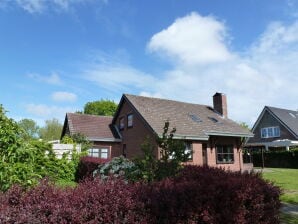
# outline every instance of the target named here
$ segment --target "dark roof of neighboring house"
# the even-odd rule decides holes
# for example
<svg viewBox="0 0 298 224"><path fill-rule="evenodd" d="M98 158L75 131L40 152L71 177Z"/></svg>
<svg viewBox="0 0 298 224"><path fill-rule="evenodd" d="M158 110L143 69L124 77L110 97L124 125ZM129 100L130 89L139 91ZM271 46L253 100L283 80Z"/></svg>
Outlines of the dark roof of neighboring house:
<svg viewBox="0 0 298 224"><path fill-rule="evenodd" d="M64 135L67 127L66 127L68 124L69 131L71 135L76 133L80 133L86 136L89 140L94 141L114 141L118 139L117 135L112 127L110 127L113 117L111 116L103 116L83 114L73 113L67 113L66 116L64 125L62 135Z"/></svg>
<svg viewBox="0 0 298 224"><path fill-rule="evenodd" d="M242 127L234 121L223 117L212 108L208 106L163 99L162 99L124 94L119 105L118 111L116 112L116 116L124 99L126 99L131 105L136 110L156 134L162 134L164 125L167 120L170 122L170 126L176 128L175 136L187 139L208 139L209 136L214 135L231 136L252 137L253 135L250 131Z"/></svg>
<svg viewBox="0 0 298 224"><path fill-rule="evenodd" d="M253 129L256 127L260 120L264 112L267 110L280 122L291 132L297 137L298 137L298 111L285 109L267 106L265 106Z"/></svg>

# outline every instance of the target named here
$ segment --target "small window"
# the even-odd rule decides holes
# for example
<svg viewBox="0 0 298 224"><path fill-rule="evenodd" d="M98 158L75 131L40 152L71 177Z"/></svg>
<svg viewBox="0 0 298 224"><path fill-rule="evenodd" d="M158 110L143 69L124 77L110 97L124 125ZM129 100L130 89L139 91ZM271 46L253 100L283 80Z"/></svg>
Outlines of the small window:
<svg viewBox="0 0 298 224"><path fill-rule="evenodd" d="M261 138L267 138L280 137L280 130L279 126L275 127L271 127L261 128Z"/></svg>
<svg viewBox="0 0 298 224"><path fill-rule="evenodd" d="M188 160L189 159L191 162L193 159L193 153L192 144L190 142L186 142L185 145L185 154L189 154Z"/></svg>
<svg viewBox="0 0 298 224"><path fill-rule="evenodd" d="M119 129L122 130L123 130L125 126L124 117L121 117L119 121Z"/></svg>
<svg viewBox="0 0 298 224"><path fill-rule="evenodd" d="M93 148L89 149L89 156L93 157L97 157L98 159L99 155L99 151L101 151L97 148Z"/></svg>
<svg viewBox="0 0 298 224"><path fill-rule="evenodd" d="M219 145L217 146L216 147L216 151L217 163L223 164L228 163L234 163L234 150L232 145Z"/></svg>
<svg viewBox="0 0 298 224"><path fill-rule="evenodd" d="M107 159L109 157L108 154L108 149L107 148L103 148L102 150L101 148L101 158Z"/></svg>
<svg viewBox="0 0 298 224"><path fill-rule="evenodd" d="M108 159L109 157L109 149L105 148L100 149L98 148L93 148L89 149L89 156L99 158Z"/></svg>
<svg viewBox="0 0 298 224"><path fill-rule="evenodd" d="M129 114L128 116L127 114L127 127L133 127L133 114Z"/></svg>
<svg viewBox="0 0 298 224"><path fill-rule="evenodd" d="M216 118L212 117L209 117L207 118L215 123L218 123L219 122Z"/></svg>
<svg viewBox="0 0 298 224"><path fill-rule="evenodd" d="M195 114L189 114L189 116L193 121L197 123L201 123L203 121L199 118L201 117L199 117Z"/></svg>

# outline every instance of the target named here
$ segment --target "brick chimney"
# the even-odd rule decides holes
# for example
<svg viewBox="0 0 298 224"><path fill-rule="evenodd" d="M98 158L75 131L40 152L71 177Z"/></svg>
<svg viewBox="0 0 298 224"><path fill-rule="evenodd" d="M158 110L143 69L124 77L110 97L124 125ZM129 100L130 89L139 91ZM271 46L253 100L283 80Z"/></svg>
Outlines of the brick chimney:
<svg viewBox="0 0 298 224"><path fill-rule="evenodd" d="M214 110L215 110L219 113L225 118L227 118L227 99L225 94L216 92L213 96L213 104Z"/></svg>

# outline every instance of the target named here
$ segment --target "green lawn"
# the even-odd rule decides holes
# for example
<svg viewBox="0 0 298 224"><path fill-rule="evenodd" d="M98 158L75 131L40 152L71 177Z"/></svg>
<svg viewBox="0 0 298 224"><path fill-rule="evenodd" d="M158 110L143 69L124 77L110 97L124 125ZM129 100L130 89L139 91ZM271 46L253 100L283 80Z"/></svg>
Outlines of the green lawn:
<svg viewBox="0 0 298 224"><path fill-rule="evenodd" d="M276 185L282 188L283 192L283 195L281 196L281 200L292 204L298 204L298 169L293 169L273 168L265 168L262 173L263 178L271 181Z"/></svg>

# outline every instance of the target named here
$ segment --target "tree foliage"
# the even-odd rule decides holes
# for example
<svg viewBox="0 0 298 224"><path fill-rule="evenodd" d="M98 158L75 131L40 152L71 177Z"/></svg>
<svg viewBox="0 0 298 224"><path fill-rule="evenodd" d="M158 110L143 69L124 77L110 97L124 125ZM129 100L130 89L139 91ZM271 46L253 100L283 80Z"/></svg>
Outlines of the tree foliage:
<svg viewBox="0 0 298 224"><path fill-rule="evenodd" d="M34 139L27 140L23 139L24 129L19 126L14 120L7 117L4 109L0 104L0 191L4 191L10 188L14 184L19 184L26 187L36 184L41 177L48 177L54 180L61 179L72 181L75 179L75 171L79 162L79 155L73 151L70 161L67 154L63 155L63 159L57 159L51 145L42 141L32 140Z"/></svg>
<svg viewBox="0 0 298 224"><path fill-rule="evenodd" d="M38 137L39 127L34 120L25 118L25 119L20 120L18 123L19 127L23 129L24 131L22 137L27 140L29 139L33 139Z"/></svg>
<svg viewBox="0 0 298 224"><path fill-rule="evenodd" d="M53 118L52 120L46 120L45 122L45 126L40 128L39 132L40 138L44 140L44 141L48 141L60 139L61 133L63 126L58 120L58 119Z"/></svg>
<svg viewBox="0 0 298 224"><path fill-rule="evenodd" d="M143 156L135 159L135 162L141 171L141 178L149 182L156 180L160 180L168 177L175 176L182 166L182 163L188 161L190 155L194 152L186 151L186 146L184 141L173 138L176 131L176 129L169 130L170 123L166 120L163 130L163 134L160 136L156 135L155 144L151 143L150 139L147 138L144 142L142 146ZM156 157L156 146L158 146L160 154L160 158L159 161Z"/></svg>
<svg viewBox="0 0 298 224"><path fill-rule="evenodd" d="M117 107L117 105L114 101L108 100L104 100L102 99L98 101L89 102L85 104L84 109L84 114L100 115L109 116L113 116L116 111Z"/></svg>

